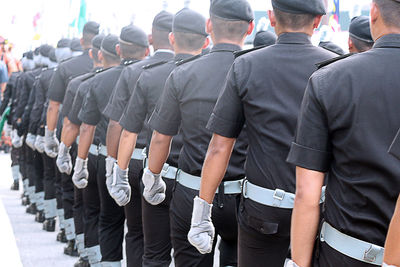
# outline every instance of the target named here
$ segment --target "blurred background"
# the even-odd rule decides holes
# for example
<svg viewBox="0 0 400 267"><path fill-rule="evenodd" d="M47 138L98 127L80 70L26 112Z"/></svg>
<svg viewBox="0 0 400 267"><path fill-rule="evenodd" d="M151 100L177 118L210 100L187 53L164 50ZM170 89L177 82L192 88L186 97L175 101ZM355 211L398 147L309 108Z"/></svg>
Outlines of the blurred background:
<svg viewBox="0 0 400 267"><path fill-rule="evenodd" d="M121 28L131 23L140 27L150 34L153 17L160 11L165 10L174 13L184 7L188 7L197 11L208 17L209 1L204 0L101 0L2 0L0 20L0 36L6 39L15 57L20 58L23 52L33 49L43 43L55 45L61 37L79 37L84 24L89 20L95 20L101 24L101 32L106 34L111 33L119 34ZM371 0L324 0L328 8L329 13L325 16L321 27L313 37L313 43L318 44L320 40L333 41L347 51L348 26L352 17L360 15L368 15ZM267 11L272 8L269 0L248 0L251 4L255 13L256 30L273 30L270 26ZM251 44L255 32L247 39L247 43Z"/></svg>

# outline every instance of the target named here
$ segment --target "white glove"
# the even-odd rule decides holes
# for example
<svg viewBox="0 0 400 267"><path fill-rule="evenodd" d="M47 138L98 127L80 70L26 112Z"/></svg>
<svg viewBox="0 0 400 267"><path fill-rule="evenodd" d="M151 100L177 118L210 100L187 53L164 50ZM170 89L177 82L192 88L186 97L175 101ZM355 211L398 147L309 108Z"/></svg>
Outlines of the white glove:
<svg viewBox="0 0 400 267"><path fill-rule="evenodd" d="M128 175L128 169L124 170L123 170L119 167L117 163L114 164L113 175L113 180L111 186L111 190L110 194L119 206L124 206L128 204L130 200L131 196L131 188L129 184Z"/></svg>
<svg viewBox="0 0 400 267"><path fill-rule="evenodd" d="M58 157L57 156L58 152L59 142L56 136L56 130L52 131L48 130L47 126L46 125L45 132L45 151L48 156L52 158Z"/></svg>
<svg viewBox="0 0 400 267"><path fill-rule="evenodd" d="M28 133L26 139L25 143L33 150L35 150L35 146L34 146L36 138L36 136L30 133Z"/></svg>
<svg viewBox="0 0 400 267"><path fill-rule="evenodd" d="M88 183L88 178L89 174L87 168L88 159L82 159L78 157L77 156L74 169L74 173L72 177L72 180L74 184L77 188L81 189L86 187Z"/></svg>
<svg viewBox="0 0 400 267"><path fill-rule="evenodd" d="M149 203L153 205L157 205L164 201L164 200L166 196L165 192L166 190L166 185L161 176L161 174L154 174L148 169L150 168L145 168L144 171L142 178L142 181L144 185L144 189L143 196L145 200Z"/></svg>
<svg viewBox="0 0 400 267"><path fill-rule="evenodd" d="M210 253L212 250L215 233L215 229L213 225L211 220L212 204L208 203L202 199L196 196L194 199L193 211L192 213L191 226L190 230L188 234L188 239L191 244L202 254Z"/></svg>
<svg viewBox="0 0 400 267"><path fill-rule="evenodd" d="M301 267L294 262L295 261L290 260L288 261L287 261L284 267Z"/></svg>
<svg viewBox="0 0 400 267"><path fill-rule="evenodd" d="M13 131L12 138L12 144L15 148L19 148L22 147L24 139L23 136L21 138L18 134L18 132L15 128Z"/></svg>
<svg viewBox="0 0 400 267"><path fill-rule="evenodd" d="M110 195L112 191L111 191L113 179L113 173L114 163L116 163L116 159L110 156L106 156L108 157L105 159L106 177L106 183L107 189Z"/></svg>
<svg viewBox="0 0 400 267"><path fill-rule="evenodd" d="M39 153L43 153L44 151L44 145L45 139L44 141L44 136L37 135L39 136L36 136L35 144L34 145L36 149Z"/></svg>
<svg viewBox="0 0 400 267"><path fill-rule="evenodd" d="M4 135L7 137L11 137L12 135L12 126L10 124L6 123L4 129Z"/></svg>
<svg viewBox="0 0 400 267"><path fill-rule="evenodd" d="M69 151L70 153L70 147L66 147L64 143L62 142L61 141L59 148L57 160L56 159L56 164L58 168L61 173L65 173L69 175L71 174L72 168L72 161Z"/></svg>
<svg viewBox="0 0 400 267"><path fill-rule="evenodd" d="M385 263L383 263L382 267L398 267L394 265L389 265Z"/></svg>

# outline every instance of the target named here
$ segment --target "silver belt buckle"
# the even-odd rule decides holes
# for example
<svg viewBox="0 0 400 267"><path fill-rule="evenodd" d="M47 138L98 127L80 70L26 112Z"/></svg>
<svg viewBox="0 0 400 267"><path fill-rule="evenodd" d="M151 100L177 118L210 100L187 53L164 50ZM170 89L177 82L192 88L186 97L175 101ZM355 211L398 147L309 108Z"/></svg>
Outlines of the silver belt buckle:
<svg viewBox="0 0 400 267"><path fill-rule="evenodd" d="M284 190L280 189L275 189L274 193L273 194L273 201L272 205L276 207L279 207L280 206L282 201L284 198L286 192Z"/></svg>
<svg viewBox="0 0 400 267"><path fill-rule="evenodd" d="M248 182L245 178L241 184L241 188L242 194L244 198L247 198L247 184Z"/></svg>
<svg viewBox="0 0 400 267"><path fill-rule="evenodd" d="M162 166L161 176L165 176L168 172L170 165L168 163L164 163L163 168Z"/></svg>
<svg viewBox="0 0 400 267"><path fill-rule="evenodd" d="M381 248L375 245L371 244L370 246L364 253L363 259L368 262L372 263L376 262L376 258L381 251Z"/></svg>

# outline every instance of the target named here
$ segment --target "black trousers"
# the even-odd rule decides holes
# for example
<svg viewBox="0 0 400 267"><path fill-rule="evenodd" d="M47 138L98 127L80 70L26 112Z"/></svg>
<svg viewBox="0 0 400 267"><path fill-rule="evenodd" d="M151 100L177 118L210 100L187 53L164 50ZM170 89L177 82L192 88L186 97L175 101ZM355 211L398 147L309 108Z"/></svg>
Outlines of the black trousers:
<svg viewBox="0 0 400 267"><path fill-rule="evenodd" d="M102 257L102 261L120 261L122 258L122 248L124 229L125 215L123 207L118 206L109 194L106 186L105 167L105 157L99 154L97 164L97 182L100 200L100 204L99 233L99 241Z"/></svg>
<svg viewBox="0 0 400 267"><path fill-rule="evenodd" d="M128 175L131 188L131 200L124 208L127 224L128 231L125 237L126 244L127 266L130 267L142 266L144 246L143 243L142 212L141 199L142 192L140 183L143 170L143 161L139 160L131 160L129 166L129 171Z"/></svg>
<svg viewBox="0 0 400 267"><path fill-rule="evenodd" d="M75 187L72 181L72 178L73 172L69 175L65 173L61 173L61 178L62 196L62 200L64 212L64 217L66 220L74 217L74 208L76 209L76 205L80 203L79 202L75 203L75 207L74 205L75 191ZM73 161L73 165L74 165L74 161L76 157L77 152L77 148L76 144L73 144L70 151L71 157Z"/></svg>
<svg viewBox="0 0 400 267"><path fill-rule="evenodd" d="M253 267L264 266L267 262L270 267L279 267L283 266L288 253L290 242L290 237L291 209L284 209L266 206L255 202L251 200L242 198L239 205L238 213L239 235L238 253L239 263L239 267L244 267L251 266Z"/></svg>
<svg viewBox="0 0 400 267"><path fill-rule="evenodd" d="M99 219L100 213L100 202L98 186L97 181L97 170L96 165L99 157L93 155L89 153L88 159L88 166L89 178L87 187L82 190L83 204L84 214L83 216L85 240L85 247L91 247L99 245L98 228Z"/></svg>
<svg viewBox="0 0 400 267"><path fill-rule="evenodd" d="M77 235L82 234L84 233L84 229L85 221L84 215L83 194L83 189L78 189L78 188L74 186L74 199L73 210L73 214L75 229L75 234Z"/></svg>
<svg viewBox="0 0 400 267"><path fill-rule="evenodd" d="M21 155L20 150L21 152L22 148L15 148L13 145L11 148L11 166L19 165L20 163L20 153Z"/></svg>
<svg viewBox="0 0 400 267"><path fill-rule="evenodd" d="M208 254L200 254L195 247L192 246L187 239L187 235L190 229L193 206L193 198L198 195L199 191L190 189L176 183L170 207L170 215L171 237L172 245L174 249L174 258L176 267L196 266L201 267L213 267L213 258L214 250ZM237 266L237 232L236 209L236 195L224 195L220 198L216 195L213 206L212 213L212 218L216 231L216 236L220 235L221 239L220 252L220 266ZM216 243L217 238L213 239Z"/></svg>
<svg viewBox="0 0 400 267"><path fill-rule="evenodd" d="M44 190L44 186L43 182L44 178L43 173L44 175L43 160L41 154L28 148L29 149L31 150L32 160L33 160L32 165L33 168L31 172L29 172L30 176L33 176L35 188L36 193L45 191Z"/></svg>
<svg viewBox="0 0 400 267"><path fill-rule="evenodd" d="M18 153L18 160L20 167L20 171L23 180L27 179L27 174L26 161L25 144L20 148L11 148L16 152L14 153Z"/></svg>
<svg viewBox="0 0 400 267"><path fill-rule="evenodd" d="M142 196L142 217L143 223L144 245L143 267L162 267L169 266L171 262L171 252L172 246L170 234L170 221L169 215L170 203L172 199L172 193L174 186L175 180L163 178L167 185L166 190L166 197L164 201L158 205L150 205Z"/></svg>
<svg viewBox="0 0 400 267"><path fill-rule="evenodd" d="M55 195L57 203L57 209L63 209L63 197L62 180L62 175L59 171L57 166L55 166L55 178L54 182L55 190Z"/></svg>
<svg viewBox="0 0 400 267"><path fill-rule="evenodd" d="M28 146L24 144L23 149L24 147L25 161L26 168L25 170L27 177L29 180L29 186L35 186L35 175L33 174L34 170L33 162L34 160L33 151Z"/></svg>
<svg viewBox="0 0 400 267"><path fill-rule="evenodd" d="M44 199L47 200L54 199L56 194L56 191L54 183L55 177L55 170L56 166L55 164L55 160L49 157L45 153L41 153L42 160L43 164L43 182L45 195Z"/></svg>

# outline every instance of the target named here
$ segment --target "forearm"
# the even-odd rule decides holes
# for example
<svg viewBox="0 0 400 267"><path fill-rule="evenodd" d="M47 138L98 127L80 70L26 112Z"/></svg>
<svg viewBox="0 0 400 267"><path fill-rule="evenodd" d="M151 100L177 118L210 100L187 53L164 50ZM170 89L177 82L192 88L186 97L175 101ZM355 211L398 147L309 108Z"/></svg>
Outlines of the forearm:
<svg viewBox="0 0 400 267"><path fill-rule="evenodd" d="M215 193L223 178L225 174L229 161L235 141L235 139L222 137L222 136L214 134L211 140L206 156L203 166L202 173L200 192L199 197L211 204L213 201Z"/></svg>
<svg viewBox="0 0 400 267"><path fill-rule="evenodd" d="M50 100L49 103L47 114L47 126L48 130L53 131L54 131L57 125L57 119L58 121L60 103Z"/></svg>
<svg viewBox="0 0 400 267"><path fill-rule="evenodd" d="M172 136L164 135L155 131L153 131L153 133L149 151L149 168L152 173L157 174L161 173L162 168L167 159L169 155L171 142L172 140Z"/></svg>
<svg viewBox="0 0 400 267"><path fill-rule="evenodd" d="M74 143L76 139L79 134L79 125L77 125L73 123L66 118L65 118L62 131L61 140L67 147L69 147Z"/></svg>
<svg viewBox="0 0 400 267"><path fill-rule="evenodd" d="M385 245L385 249L384 262L390 265L400 266L400 195L399 198L397 202L396 209L392 219L389 227L388 234Z"/></svg>
<svg viewBox="0 0 400 267"><path fill-rule="evenodd" d="M111 120L109 121L106 139L107 153L110 156L116 159L118 155L118 148L119 146L122 129L122 128L118 122Z"/></svg>
<svg viewBox="0 0 400 267"><path fill-rule="evenodd" d="M123 170L127 169L133 152L135 147L137 138L137 134L135 133L130 132L126 130L123 130L121 136L119 144L117 162L118 160L118 166Z"/></svg>
<svg viewBox="0 0 400 267"><path fill-rule="evenodd" d="M97 126L90 125L83 123L80 127L80 136L78 148L78 157L82 159L86 159L88 156L88 152L91 144L92 144L96 127Z"/></svg>

